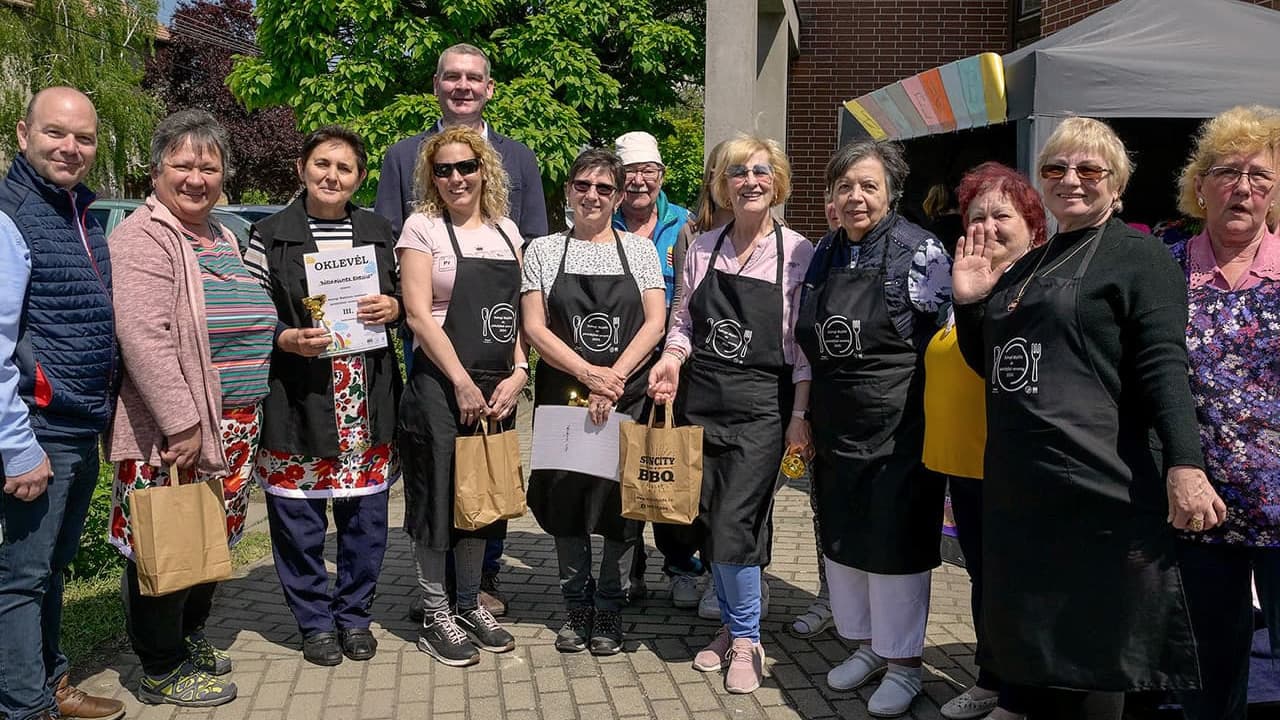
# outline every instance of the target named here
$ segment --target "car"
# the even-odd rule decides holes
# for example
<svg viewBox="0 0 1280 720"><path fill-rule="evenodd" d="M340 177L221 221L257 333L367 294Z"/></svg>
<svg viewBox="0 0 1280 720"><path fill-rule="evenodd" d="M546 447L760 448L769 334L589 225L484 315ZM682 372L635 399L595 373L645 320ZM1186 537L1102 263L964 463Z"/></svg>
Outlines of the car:
<svg viewBox="0 0 1280 720"><path fill-rule="evenodd" d="M233 213L245 219L251 223L255 223L284 209L286 205L225 205L218 208L227 212Z"/></svg>
<svg viewBox="0 0 1280 720"><path fill-rule="evenodd" d="M88 214L100 222L108 236L120 222L143 204L144 200L134 199L101 199L94 202L88 209ZM224 206L217 206L212 212L213 217L233 232L242 255L247 246L251 223L240 215L227 211Z"/></svg>

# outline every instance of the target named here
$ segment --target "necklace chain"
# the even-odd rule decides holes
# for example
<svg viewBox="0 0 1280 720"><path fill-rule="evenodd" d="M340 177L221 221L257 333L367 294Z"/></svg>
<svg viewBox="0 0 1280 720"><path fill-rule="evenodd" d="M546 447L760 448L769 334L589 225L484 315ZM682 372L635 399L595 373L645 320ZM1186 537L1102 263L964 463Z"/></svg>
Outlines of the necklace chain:
<svg viewBox="0 0 1280 720"><path fill-rule="evenodd" d="M1035 278L1053 243L1058 235L1054 235L1046 245L1044 253L1040 256L1028 277L1024 280L1014 298L1007 307L1008 312L1016 310L1031 281ZM1046 276L1056 270L1077 254L1101 234L1101 227L1096 232L1061 259L1042 273L1040 277Z"/></svg>

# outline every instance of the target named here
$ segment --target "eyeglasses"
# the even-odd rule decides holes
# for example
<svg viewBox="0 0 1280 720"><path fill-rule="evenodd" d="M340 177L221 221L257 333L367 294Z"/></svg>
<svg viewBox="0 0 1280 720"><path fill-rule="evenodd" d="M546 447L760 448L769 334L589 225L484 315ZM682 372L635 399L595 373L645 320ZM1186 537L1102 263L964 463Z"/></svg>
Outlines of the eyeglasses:
<svg viewBox="0 0 1280 720"><path fill-rule="evenodd" d="M750 173L758 179L763 178L771 178L773 174L773 169L771 165L762 163L750 167L741 164L731 165L726 169L726 173L729 178L736 180L745 180Z"/></svg>
<svg viewBox="0 0 1280 720"><path fill-rule="evenodd" d="M605 183L594 183L583 180L574 180L571 184L572 188L577 192L585 195L594 187L599 196L605 198L612 196L616 190L616 186Z"/></svg>
<svg viewBox="0 0 1280 720"><path fill-rule="evenodd" d="M1242 177L1248 176L1253 193L1266 195L1276 183L1276 173L1268 170L1258 170L1246 171L1228 166L1213 166L1206 171L1205 175L1221 186L1233 188L1237 186Z"/></svg>
<svg viewBox="0 0 1280 720"><path fill-rule="evenodd" d="M1052 164L1047 164L1040 167L1040 178L1047 180L1060 180L1066 176L1067 172L1074 169L1080 181L1090 183L1096 183L1113 172L1109 169L1087 164L1078 165Z"/></svg>
<svg viewBox="0 0 1280 720"><path fill-rule="evenodd" d="M470 159L449 163L433 163L432 170L434 177L443 179L450 178L455 169L462 176L468 176L476 173L479 169L481 164L478 158Z"/></svg>
<svg viewBox="0 0 1280 720"><path fill-rule="evenodd" d="M663 168L655 165L647 165L643 166L630 166L624 167L625 176L630 177L639 176L648 181L652 181L657 179L662 174Z"/></svg>

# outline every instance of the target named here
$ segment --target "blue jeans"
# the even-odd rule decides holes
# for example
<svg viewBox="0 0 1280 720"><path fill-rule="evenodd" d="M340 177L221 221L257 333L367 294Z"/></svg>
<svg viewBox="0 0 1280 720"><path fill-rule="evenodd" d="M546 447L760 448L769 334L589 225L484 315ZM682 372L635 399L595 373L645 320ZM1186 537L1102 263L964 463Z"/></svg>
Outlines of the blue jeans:
<svg viewBox="0 0 1280 720"><path fill-rule="evenodd" d="M0 492L0 524L4 535L0 550L0 715L15 720L28 720L53 707L53 686L67 671L70 663L59 647L64 572L76 555L99 469L99 451L96 437L40 441L54 473L45 493L29 503Z"/></svg>
<svg viewBox="0 0 1280 720"><path fill-rule="evenodd" d="M760 566L740 565L712 562L711 566L723 624L727 626L733 639L746 638L759 643L762 607L762 575Z"/></svg>

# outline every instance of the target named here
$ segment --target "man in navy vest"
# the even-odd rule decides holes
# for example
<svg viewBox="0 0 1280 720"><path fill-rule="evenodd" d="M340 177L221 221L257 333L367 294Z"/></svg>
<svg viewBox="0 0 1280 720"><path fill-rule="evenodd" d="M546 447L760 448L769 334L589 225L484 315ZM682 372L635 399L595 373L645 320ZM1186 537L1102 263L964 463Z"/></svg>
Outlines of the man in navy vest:
<svg viewBox="0 0 1280 720"><path fill-rule="evenodd" d="M16 130L20 152L0 185L0 337L0 460L5 474L0 503L0 715L13 720L40 718L118 718L125 714L122 702L87 695L67 682L69 663L59 646L64 571L74 558L97 478L99 463L98 436L106 427L113 410L116 357L109 258L103 228L85 212L95 195L81 183L93 165L97 149L97 114L90 99L73 88L52 87L35 94Z"/></svg>
<svg viewBox="0 0 1280 720"><path fill-rule="evenodd" d="M390 221L397 236L402 230L404 219L411 214L416 200L413 188L414 172L420 147L427 138L449 125L465 125L481 133L500 155L509 179L510 218L517 225L525 242L549 233L540 171L533 153L528 147L493 130L483 118L484 108L495 92L489 60L482 50L470 44L460 43L447 48L439 57L432 85L443 116L430 129L395 143L387 152L380 172L374 210ZM486 547L479 601L495 616L505 615L506 604L496 585L504 543L500 540L489 540ZM420 619L421 599L411 605L410 618ZM407 323L401 331L406 347L411 347ZM405 353L406 372L412 369L412 352Z"/></svg>

